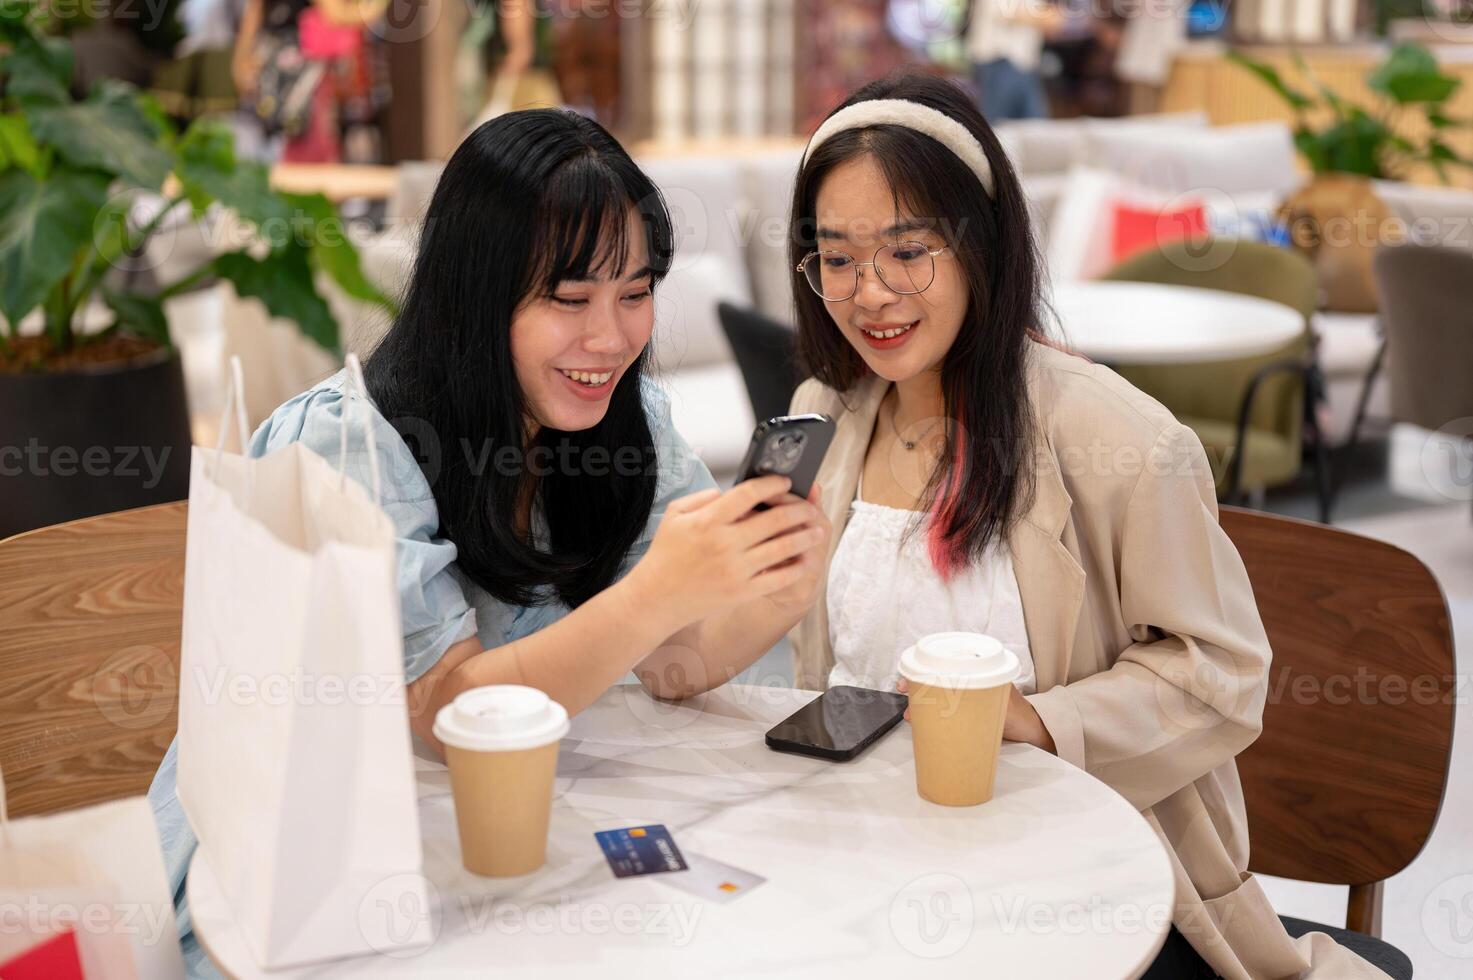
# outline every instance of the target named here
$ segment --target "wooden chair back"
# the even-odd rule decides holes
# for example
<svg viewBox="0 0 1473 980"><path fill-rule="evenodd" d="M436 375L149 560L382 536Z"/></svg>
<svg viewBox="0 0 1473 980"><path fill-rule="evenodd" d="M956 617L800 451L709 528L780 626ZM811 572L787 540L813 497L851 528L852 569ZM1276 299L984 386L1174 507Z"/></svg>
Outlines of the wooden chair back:
<svg viewBox="0 0 1473 980"><path fill-rule="evenodd" d="M1261 737L1238 758L1250 829L1250 869L1279 877L1351 886L1346 927L1379 936L1382 881L1406 867L1421 850L1436 822L1448 776L1456 694L1455 662L1449 611L1439 583L1421 560L1394 546L1329 526L1224 506L1219 519L1246 566L1274 655Z"/></svg>
<svg viewBox="0 0 1473 980"><path fill-rule="evenodd" d="M102 515L27 532L0 542L0 719L0 760L12 817L49 813L145 792L174 734L177 714L187 503L179 502Z"/></svg>

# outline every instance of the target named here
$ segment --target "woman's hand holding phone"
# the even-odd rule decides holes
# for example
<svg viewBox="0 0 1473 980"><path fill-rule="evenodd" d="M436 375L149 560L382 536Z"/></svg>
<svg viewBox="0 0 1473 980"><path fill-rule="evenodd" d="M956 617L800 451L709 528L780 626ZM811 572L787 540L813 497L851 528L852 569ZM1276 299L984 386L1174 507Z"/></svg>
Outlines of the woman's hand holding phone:
<svg viewBox="0 0 1473 980"><path fill-rule="evenodd" d="M760 597L771 597L782 609L812 596L823 561L829 525L817 503L789 495L790 479L774 475L748 480L723 493L714 488L677 499L669 504L648 550L629 576L640 584L643 595L663 612L678 616L677 629L722 610ZM764 511L753 510L759 502L769 505Z"/></svg>
<svg viewBox="0 0 1473 980"><path fill-rule="evenodd" d="M807 505L814 513L809 523L799 526L798 530L812 527L821 528L822 534L815 543L779 569L796 568L801 569L801 574L786 586L764 596L782 613L796 617L806 612L816 600L828 553L828 539L832 531L831 524L822 507L822 486L815 482L807 500L789 494L772 509ZM771 510L751 513L745 520L753 520Z"/></svg>

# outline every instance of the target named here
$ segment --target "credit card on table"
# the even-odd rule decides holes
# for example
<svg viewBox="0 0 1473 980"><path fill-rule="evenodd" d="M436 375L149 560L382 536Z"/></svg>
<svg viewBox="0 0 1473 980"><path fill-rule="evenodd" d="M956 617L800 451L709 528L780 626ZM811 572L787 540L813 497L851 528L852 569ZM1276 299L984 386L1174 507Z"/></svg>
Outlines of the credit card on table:
<svg viewBox="0 0 1473 980"><path fill-rule="evenodd" d="M684 871L689 867L665 826L657 824L597 832L595 836L614 874L620 878L654 873Z"/></svg>
<svg viewBox="0 0 1473 980"><path fill-rule="evenodd" d="M696 853L688 853L687 858L689 869L683 874L671 875L658 879L663 883L705 899L725 903L737 898L766 881L763 877Z"/></svg>

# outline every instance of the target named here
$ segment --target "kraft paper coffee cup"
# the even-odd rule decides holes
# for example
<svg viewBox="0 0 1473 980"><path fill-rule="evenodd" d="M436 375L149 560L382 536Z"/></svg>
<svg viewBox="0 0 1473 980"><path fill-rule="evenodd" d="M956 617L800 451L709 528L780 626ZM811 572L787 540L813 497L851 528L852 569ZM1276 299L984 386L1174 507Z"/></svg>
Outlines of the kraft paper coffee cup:
<svg viewBox="0 0 1473 980"><path fill-rule="evenodd" d="M971 806L991 799L1011 684L1021 671L1017 657L994 638L975 633L949 632L927 635L901 655L899 669L909 684L909 701L918 793L925 799L948 806Z"/></svg>
<svg viewBox="0 0 1473 980"><path fill-rule="evenodd" d="M445 746L464 868L475 874L496 877L523 875L539 869L544 862L559 742L569 729L567 711L540 690L518 685L492 685L465 691L437 713L433 733Z"/></svg>

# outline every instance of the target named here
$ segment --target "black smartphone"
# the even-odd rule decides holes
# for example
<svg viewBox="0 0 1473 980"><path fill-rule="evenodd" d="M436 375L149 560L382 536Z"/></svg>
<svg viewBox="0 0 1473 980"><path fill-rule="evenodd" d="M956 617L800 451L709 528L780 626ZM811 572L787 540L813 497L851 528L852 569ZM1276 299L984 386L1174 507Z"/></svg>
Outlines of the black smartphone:
<svg viewBox="0 0 1473 980"><path fill-rule="evenodd" d="M773 417L758 424L739 470L738 483L761 476L772 474L788 476L792 480L791 494L807 499L834 432L834 422L830 417L820 414Z"/></svg>
<svg viewBox="0 0 1473 980"><path fill-rule="evenodd" d="M831 688L766 733L766 743L770 749L808 755L828 760L845 761L852 759L901 721L909 699L901 694L840 685Z"/></svg>

